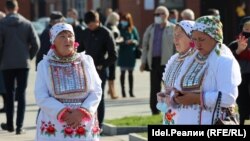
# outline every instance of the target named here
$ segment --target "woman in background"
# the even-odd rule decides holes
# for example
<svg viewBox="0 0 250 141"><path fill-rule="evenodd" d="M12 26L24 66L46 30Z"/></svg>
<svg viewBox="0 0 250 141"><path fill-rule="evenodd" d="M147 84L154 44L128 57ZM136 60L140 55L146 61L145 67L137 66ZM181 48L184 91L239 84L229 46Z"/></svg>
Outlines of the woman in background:
<svg viewBox="0 0 250 141"><path fill-rule="evenodd" d="M250 117L250 108L249 110L250 104L250 92L249 88L250 84L250 39L250 16L247 16L241 20L240 27L241 32L238 37L238 39L229 44L229 47L233 53L240 65L242 76L242 82L239 86L238 88L239 90L239 97L237 98L237 102L239 110L240 118L240 124L243 125L244 125L245 120L248 120Z"/></svg>
<svg viewBox="0 0 250 141"><path fill-rule="evenodd" d="M115 12L111 12L107 18L107 19L105 23L106 27L108 27L111 31L113 34L114 38L116 42L116 49L118 48L119 44L121 41L120 31L119 31L118 27L120 16ZM115 84L115 77L116 63L113 64L108 67L108 86L109 84L108 91L108 95L109 93L112 99L116 99L119 97L116 95Z"/></svg>
<svg viewBox="0 0 250 141"><path fill-rule="evenodd" d="M120 66L121 72L120 80L121 84L122 94L123 97L126 97L125 86L125 72L128 71L129 89L129 93L130 97L134 97L133 88L133 72L135 65L136 58L135 53L136 47L138 47L139 43L139 35L137 30L135 26L134 25L132 15L129 13L128 13L121 16L119 28L123 41L124 42L120 43L118 54L118 66Z"/></svg>

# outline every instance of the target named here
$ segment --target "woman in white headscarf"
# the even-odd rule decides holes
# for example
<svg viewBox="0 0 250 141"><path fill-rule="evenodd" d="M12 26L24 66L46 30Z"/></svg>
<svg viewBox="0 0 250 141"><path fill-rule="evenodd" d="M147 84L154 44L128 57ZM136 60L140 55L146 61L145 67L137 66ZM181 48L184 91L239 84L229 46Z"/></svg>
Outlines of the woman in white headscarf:
<svg viewBox="0 0 250 141"><path fill-rule="evenodd" d="M157 101L158 99L157 108L163 113L163 124L169 125L174 124L172 118L173 115L174 117L174 113L170 114L167 107L171 105L170 104L169 102L170 98L169 96L176 86L174 85L178 85L176 80L179 79L178 77L180 73L186 69L189 61L188 60L193 57L192 56L194 52L194 45L191 39L191 34L192 28L195 23L194 21L184 20L176 24L176 26L174 30L174 42L176 49L178 53L172 56L166 65L163 75L162 79L164 83L165 89L164 91L157 94Z"/></svg>
<svg viewBox="0 0 250 141"><path fill-rule="evenodd" d="M100 130L98 126L98 121L96 117L96 111L100 101L102 92L101 85L101 81L96 71L92 58L84 53L78 53L76 52L78 44L75 41L75 35L71 25L64 23L57 23L50 30L50 40L52 44L51 49L49 52L38 65L35 89L35 96L37 105L42 109L38 114L36 140L39 141L99 141L99 134Z"/></svg>

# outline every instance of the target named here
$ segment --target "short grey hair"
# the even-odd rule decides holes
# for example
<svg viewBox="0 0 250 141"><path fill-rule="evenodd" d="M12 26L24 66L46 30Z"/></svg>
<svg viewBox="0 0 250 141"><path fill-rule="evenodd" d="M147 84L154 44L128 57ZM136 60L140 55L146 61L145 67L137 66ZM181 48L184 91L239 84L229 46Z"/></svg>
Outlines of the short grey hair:
<svg viewBox="0 0 250 141"><path fill-rule="evenodd" d="M169 10L164 6L158 6L155 11L161 10L162 12L163 10L166 15L166 17L169 17Z"/></svg>
<svg viewBox="0 0 250 141"><path fill-rule="evenodd" d="M117 22L119 22L120 17L118 13L114 12L113 12L108 15L110 16L108 16L106 21L105 24L106 25L109 23L113 25Z"/></svg>
<svg viewBox="0 0 250 141"><path fill-rule="evenodd" d="M194 10L188 9L184 9L181 13L181 18L182 16L183 20L195 20L195 15L193 11Z"/></svg>

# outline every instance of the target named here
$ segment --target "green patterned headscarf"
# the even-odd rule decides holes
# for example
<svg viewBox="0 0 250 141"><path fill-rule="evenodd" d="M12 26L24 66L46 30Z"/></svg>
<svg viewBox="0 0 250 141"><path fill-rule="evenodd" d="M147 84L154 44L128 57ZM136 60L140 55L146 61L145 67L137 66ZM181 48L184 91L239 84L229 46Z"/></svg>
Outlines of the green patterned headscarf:
<svg viewBox="0 0 250 141"><path fill-rule="evenodd" d="M203 16L199 18L195 21L195 24L192 31L196 30L207 34L220 43L223 43L223 26L219 19L214 16Z"/></svg>

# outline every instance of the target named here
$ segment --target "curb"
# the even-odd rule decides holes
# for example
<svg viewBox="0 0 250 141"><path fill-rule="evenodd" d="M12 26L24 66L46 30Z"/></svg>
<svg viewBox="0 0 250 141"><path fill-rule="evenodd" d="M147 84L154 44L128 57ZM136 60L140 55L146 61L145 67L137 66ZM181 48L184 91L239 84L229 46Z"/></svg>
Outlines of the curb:
<svg viewBox="0 0 250 141"><path fill-rule="evenodd" d="M141 136L135 133L131 133L130 135L129 133L129 141L147 141L147 138Z"/></svg>
<svg viewBox="0 0 250 141"><path fill-rule="evenodd" d="M103 126L103 134L112 136L115 135L122 135L132 133L145 132L147 131L147 127L145 126L138 126L140 127L136 126L137 127L132 126L118 127L111 124L104 123Z"/></svg>

